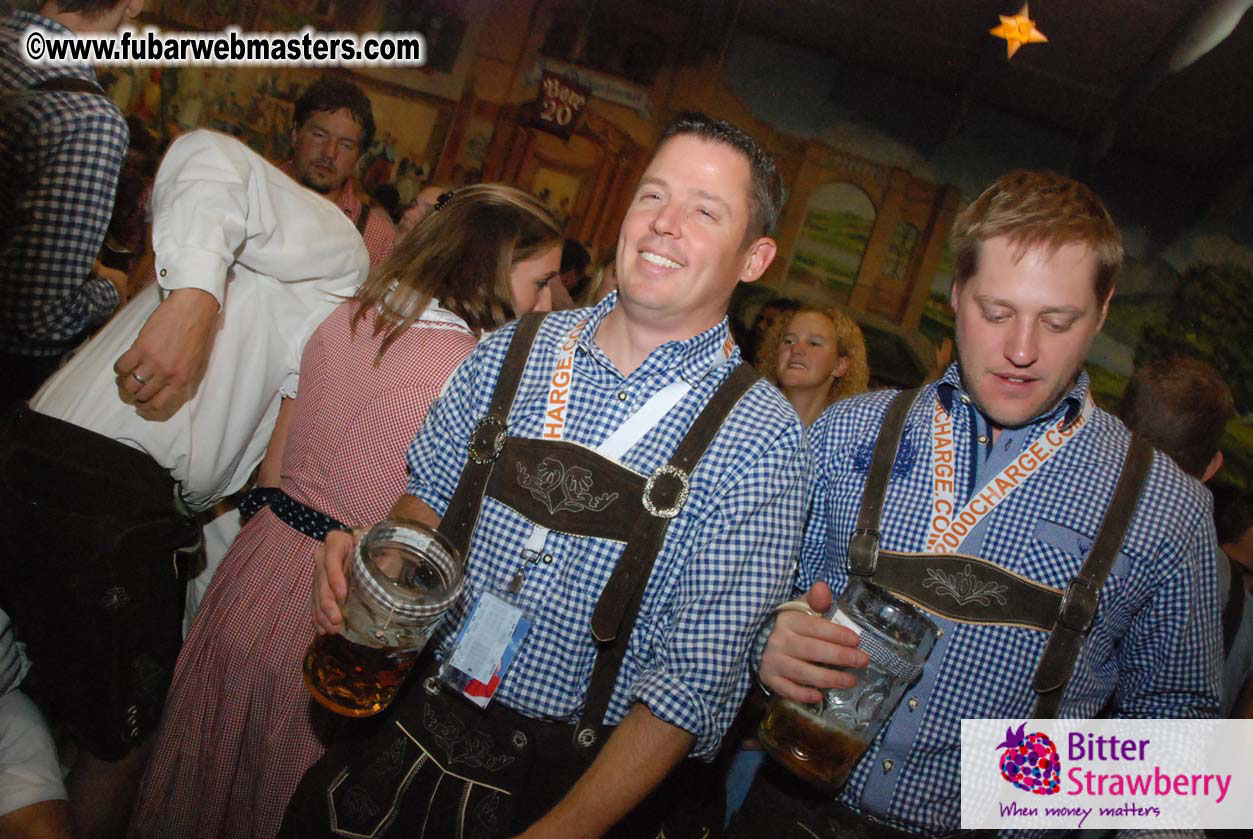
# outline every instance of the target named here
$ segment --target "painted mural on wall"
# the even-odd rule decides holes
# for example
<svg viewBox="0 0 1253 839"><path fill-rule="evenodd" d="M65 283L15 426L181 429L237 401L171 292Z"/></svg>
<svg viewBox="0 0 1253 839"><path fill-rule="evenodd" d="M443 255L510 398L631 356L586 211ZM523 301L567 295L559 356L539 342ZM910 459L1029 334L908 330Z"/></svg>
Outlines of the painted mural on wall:
<svg viewBox="0 0 1253 839"><path fill-rule="evenodd" d="M428 180L443 146L456 103L424 93L421 81L428 75L443 77L438 69L360 73L328 68L224 66L220 67L103 67L100 80L125 113L140 118L161 145L190 129L206 127L237 137L268 159L278 162L288 158L296 99L305 87L327 72L357 83L371 99L377 132L371 147L364 150L357 174L367 192L387 183L395 187L403 207ZM229 24L260 31L292 31L307 25L323 30L356 28L351 19L362 12L362 4L343 0L294 0L287 2L240 3L235 0L160 0L147 4L143 21L168 29L214 30ZM424 3L412 13L428 23L437 17L441 23L441 62L452 66L464 34L436 4ZM375 15L399 14L387 3L376 3Z"/></svg>
<svg viewBox="0 0 1253 839"><path fill-rule="evenodd" d="M259 4L236 0L146 0L145 11L153 18L159 20L171 29L194 30L209 30L220 29L232 24L251 29Z"/></svg>
<svg viewBox="0 0 1253 839"><path fill-rule="evenodd" d="M1181 270L1165 258L1130 257L1115 281L1115 292L1105 326L1095 339L1085 367L1089 374L1095 398L1106 409L1116 408L1135 365L1147 360L1183 356L1200 357L1220 371L1232 389L1239 416L1229 424L1222 446L1227 455L1228 477L1245 486L1253 485L1253 325L1253 262L1233 257L1228 239L1226 247L1202 247ZM949 302L952 274L951 259L947 255L935 275L920 329L937 344L952 335L953 317Z"/></svg>
<svg viewBox="0 0 1253 839"><path fill-rule="evenodd" d="M1223 444L1227 465L1219 478L1243 486L1253 486L1253 281L1253 207L1244 206L1227 229L1201 225L1177 234L1172 242L1154 243L1146 233L1153 210L1121 195L1105 195L1124 234L1128 258L1119 276L1107 323L1094 342L1086 364L1096 398L1106 409L1115 409L1136 362L1152 358L1191 354L1215 365L1232 387L1240 415L1229 424ZM1067 145L1056 135L994 112L971 112L965 134L925 153L894 134L851 118L821 81L839 75L830 58L810 51L741 35L730 45L724 80L755 116L792 135L818 140L836 149L907 170L934 183L956 184L967 202L998 175L1017 167L1065 169L1066 160L1056 156ZM847 300L846 276L856 247L854 225L824 212L811 227L809 216L789 266L788 281L804 270L828 286L833 303ZM947 249L932 277L919 329L938 349L952 343L953 321L949 300L953 264ZM908 114L913 102L885 101L884 111ZM834 249L841 254L834 264L821 258ZM780 87L791 91L787 98L776 95Z"/></svg>
<svg viewBox="0 0 1253 839"><path fill-rule="evenodd" d="M560 224L564 227L570 216L581 185L577 174L555 170L541 165L536 171L531 187L531 192L551 209L557 217Z"/></svg>
<svg viewBox="0 0 1253 839"><path fill-rule="evenodd" d="M554 3L549 25L539 51L542 55L620 77L645 87L653 85L661 68L666 65L674 31L682 27L682 19L666 4L649 4L644 8L639 4L602 3Z"/></svg>
<svg viewBox="0 0 1253 839"><path fill-rule="evenodd" d="M101 74L106 89L127 115L139 116L152 131L160 130L162 142L194 128L206 127L235 136L269 159L279 161L288 158L295 103L302 90L322 74L312 69L228 67L218 68L145 68L113 67ZM358 174L367 191L389 182L410 199L428 176L442 144L452 105L442 106L363 77L346 74L370 96L376 123L376 139L363 153Z"/></svg>
<svg viewBox="0 0 1253 839"><path fill-rule="evenodd" d="M811 198L787 274L788 279L823 289L833 303L847 303L857 276L875 218L875 206L863 190L848 183L834 183L816 190Z"/></svg>
<svg viewBox="0 0 1253 839"><path fill-rule="evenodd" d="M449 186L458 187L482 181L484 165L495 128L495 121L500 106L495 103L476 99L473 109L466 122L463 139L456 151L456 155L449 171Z"/></svg>
<svg viewBox="0 0 1253 839"><path fill-rule="evenodd" d="M896 279L903 278L919 241L920 235L918 228L912 224L905 222L898 224L892 236L882 271L883 275Z"/></svg>

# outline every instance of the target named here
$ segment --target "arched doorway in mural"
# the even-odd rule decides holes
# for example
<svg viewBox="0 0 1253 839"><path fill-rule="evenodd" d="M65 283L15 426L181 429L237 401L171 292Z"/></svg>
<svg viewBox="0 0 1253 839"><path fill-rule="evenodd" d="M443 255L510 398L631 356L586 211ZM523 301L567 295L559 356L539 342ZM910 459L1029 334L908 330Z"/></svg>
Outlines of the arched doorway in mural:
<svg viewBox="0 0 1253 839"><path fill-rule="evenodd" d="M599 255L615 247L621 220L649 158L647 149L637 144L627 132L594 112L586 112L572 136L566 140L536 128L530 121L533 112L529 107L507 106L500 109L483 165L483 180L508 183L536 195L556 212L567 236L575 238Z"/></svg>
<svg viewBox="0 0 1253 839"><path fill-rule="evenodd" d="M812 193L788 271L787 279L818 287L832 302L847 303L856 280L876 214L875 206L865 191L851 183L837 182L822 186Z"/></svg>
<svg viewBox="0 0 1253 839"><path fill-rule="evenodd" d="M917 227L907 222L901 222L896 228L889 244L882 271L884 277L899 281L904 279L919 238L919 231Z"/></svg>

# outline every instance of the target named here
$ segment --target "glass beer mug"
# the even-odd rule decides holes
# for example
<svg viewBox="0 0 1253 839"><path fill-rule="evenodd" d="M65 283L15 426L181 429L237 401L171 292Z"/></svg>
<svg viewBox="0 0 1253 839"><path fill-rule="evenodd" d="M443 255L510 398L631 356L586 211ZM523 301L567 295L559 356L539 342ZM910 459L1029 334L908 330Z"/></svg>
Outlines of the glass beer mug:
<svg viewBox="0 0 1253 839"><path fill-rule="evenodd" d="M854 579L824 617L860 633L859 647L871 657L867 668L848 671L858 679L853 688L825 690L823 701L810 706L777 696L770 698L758 735L766 751L796 775L817 786L833 791L841 788L908 687L921 675L924 663L938 635L938 627L924 613L875 585Z"/></svg>
<svg viewBox="0 0 1253 839"><path fill-rule="evenodd" d="M376 714L388 706L437 625L460 592L463 573L463 560L441 534L417 522L387 519L374 526L360 541L348 570L348 594L342 606L343 626L341 635L319 635L307 650L303 666L304 680L314 699L329 709L345 716L362 717Z"/></svg>

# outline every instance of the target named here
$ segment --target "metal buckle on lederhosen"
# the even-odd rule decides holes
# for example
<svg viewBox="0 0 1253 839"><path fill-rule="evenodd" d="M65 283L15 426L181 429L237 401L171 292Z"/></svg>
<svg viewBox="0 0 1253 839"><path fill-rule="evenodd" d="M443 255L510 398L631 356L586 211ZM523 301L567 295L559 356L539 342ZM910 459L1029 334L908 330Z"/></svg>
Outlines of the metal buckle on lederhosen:
<svg viewBox="0 0 1253 839"><path fill-rule="evenodd" d="M503 419L493 414L488 414L478 420L471 433L467 446L468 457L476 464L489 464L498 459L504 447L507 435L507 426Z"/></svg>

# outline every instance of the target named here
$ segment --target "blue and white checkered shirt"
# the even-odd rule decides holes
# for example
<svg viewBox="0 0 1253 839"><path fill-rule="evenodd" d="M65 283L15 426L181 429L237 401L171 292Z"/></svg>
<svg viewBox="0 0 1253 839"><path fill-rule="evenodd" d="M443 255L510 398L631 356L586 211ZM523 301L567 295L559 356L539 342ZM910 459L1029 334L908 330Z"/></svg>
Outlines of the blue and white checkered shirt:
<svg viewBox="0 0 1253 839"><path fill-rule="evenodd" d="M1138 507L1101 596L1095 623L1079 657L1058 716L1070 718L1095 717L1112 697L1115 716L1151 718L1212 717L1218 705L1221 643L1211 496L1160 452L1155 457ZM1028 718L1035 700L1031 683L1047 634L1031 629L961 624L933 616L943 630L920 680L906 695L839 796L842 802L909 830L940 834L960 828L960 721L964 718ZM1115 418L1100 409L1063 449L979 524L962 545L959 552L984 557L1038 582L1063 589L1078 571L1101 523L1129 445L1130 432ZM994 444L987 422L963 391L956 364L922 394L909 414L888 489L881 524L881 548L894 551L922 551L930 516L930 421L937 393L953 417L955 499L959 507L1062 416L1075 417L1088 393L1086 373L1056 406L1024 428L1003 430ZM798 587L805 591L816 579L826 579L838 594L846 583L845 562L873 447L892 392L879 391L835 404L814 425L809 436L815 459L814 494L804 539Z"/></svg>
<svg viewBox="0 0 1253 839"><path fill-rule="evenodd" d="M90 273L112 217L116 186L129 141L128 128L117 106L107 97L90 93L53 91L32 95L0 122L0 183L26 183L16 206L0 208L0 217L21 218L21 226L0 232L0 352L29 356L54 356L63 353L91 325L106 318L119 304L119 295L111 282ZM70 77L96 81L90 66L63 67L26 65L20 54L20 36L30 25L50 31L69 35L69 30L54 21L22 10L0 19L0 93L29 88L49 78Z"/></svg>
<svg viewBox="0 0 1253 839"><path fill-rule="evenodd" d="M669 528L649 581L604 722L616 724L637 700L659 718L696 735L693 756L711 758L749 685L748 650L755 631L771 608L788 594L793 579L808 486L809 459L801 424L787 402L769 385L758 381L735 407L691 476L691 497ZM623 377L593 340L597 329L618 299L614 293L592 309L552 313L540 329L507 422L511 435L539 438L559 339L581 318L591 314L573 358L574 381L563 439L594 448L660 389L682 377L693 389L620 460L623 465L646 476L667 461L699 412L741 358L735 348L729 362L710 369L728 336L726 321L686 341L662 344L631 375ZM623 549L623 543L552 532L544 546L556 561L526 565L524 586L514 600L535 624L494 699L528 716L573 721L582 709L597 650L589 629L592 610ZM514 327L508 325L484 340L451 378L405 457L413 473L407 490L443 515L466 460L466 446L474 422L486 413ZM520 552L533 526L523 516L492 498L485 498L473 537L464 592L435 642L444 657L474 598L482 591L504 592L522 563Z"/></svg>

